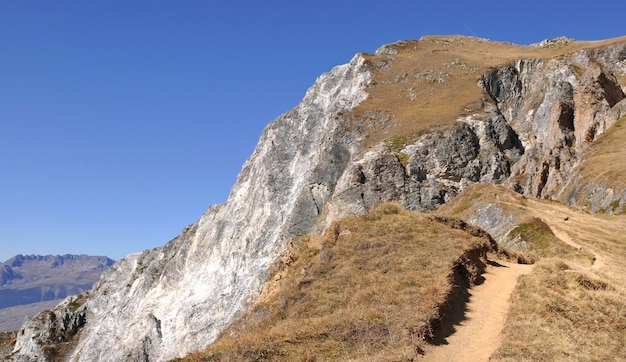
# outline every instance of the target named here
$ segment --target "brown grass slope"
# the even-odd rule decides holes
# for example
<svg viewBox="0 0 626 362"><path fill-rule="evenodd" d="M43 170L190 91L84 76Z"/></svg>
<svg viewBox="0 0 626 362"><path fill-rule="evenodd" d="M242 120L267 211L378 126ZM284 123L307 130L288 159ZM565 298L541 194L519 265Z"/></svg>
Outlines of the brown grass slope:
<svg viewBox="0 0 626 362"><path fill-rule="evenodd" d="M596 140L584 157L578 170L584 178L586 183L596 181L605 181L618 187L624 188L626 185L626 148L623 141L626 140L626 117L622 117L609 129Z"/></svg>
<svg viewBox="0 0 626 362"><path fill-rule="evenodd" d="M547 259L538 263L532 274L521 277L512 297L511 305L503 332L503 344L490 358L494 361L626 361L626 295L622 289L601 276L581 270L573 264L559 259Z"/></svg>
<svg viewBox="0 0 626 362"><path fill-rule="evenodd" d="M495 203L517 218L519 226L528 232L521 234L536 246L531 252L543 257L530 275L522 276L513 294L511 306L503 333L503 344L492 356L492 360L515 361L525 360L530 361L544 360L591 361L626 360L626 267L624 263L626 256L626 217L622 215L591 214L582 209L564 205L558 202L526 198L497 185L477 184L470 187L461 195L440 209L438 213L469 218L485 204ZM569 238L572 245L558 239L555 234Z"/></svg>
<svg viewBox="0 0 626 362"><path fill-rule="evenodd" d="M576 181L570 184L562 193L564 195L573 195L574 197L567 203L574 203L581 206L589 206L588 193L583 191L592 189L598 185L605 185L616 191L624 190L626 187L626 149L624 141L626 138L626 117L622 117L597 139L585 153L582 158L579 166L574 170L573 175L577 175ZM601 208L598 212L607 212L621 214L626 212L626 204L621 205L614 201L605 208Z"/></svg>
<svg viewBox="0 0 626 362"><path fill-rule="evenodd" d="M362 360L408 360L419 354L428 339L435 338L441 315L448 312L447 308L478 276L484 266L485 253L491 246L490 238L475 228L470 230L474 236L461 228L463 223L447 225L425 215L403 210L394 204L384 204L366 216L338 221L324 237L305 237L295 242L282 267L278 269L260 300L245 316L224 332L214 345L205 351L188 356L184 361L285 360L293 361Z"/></svg>
<svg viewBox="0 0 626 362"><path fill-rule="evenodd" d="M367 135L366 145L372 146L384 140L399 138L410 138L432 128L452 124L461 115L472 113L489 100L477 83L489 71L519 59L539 58L544 59L553 58L585 49L597 48L626 42L626 37L597 41L574 41L542 47L517 45L464 36L427 36L418 41L401 41L387 46L376 54L363 54L374 76L367 90L369 97L354 110L351 117L355 122L354 126L362 128L362 132ZM368 123L368 119L374 121L381 113L389 116L391 120L377 124Z"/></svg>
<svg viewBox="0 0 626 362"><path fill-rule="evenodd" d="M533 263L545 257L563 257L569 260L574 260L582 265L590 264L593 260L593 253L587 250L580 250L573 248L555 235L549 224L540 217L533 199L514 192L502 186L490 184L473 184L462 193L436 211L434 215L439 215L458 218L465 220L471 220L473 216L480 214L486 205L496 205L503 211L499 218L513 218L516 224L510 234L511 237L519 237L530 246L524 250L504 250L512 258L521 263ZM565 219L567 214L559 214L555 211L557 217L549 220L553 223L559 223ZM560 203L543 201L552 205L561 205Z"/></svg>

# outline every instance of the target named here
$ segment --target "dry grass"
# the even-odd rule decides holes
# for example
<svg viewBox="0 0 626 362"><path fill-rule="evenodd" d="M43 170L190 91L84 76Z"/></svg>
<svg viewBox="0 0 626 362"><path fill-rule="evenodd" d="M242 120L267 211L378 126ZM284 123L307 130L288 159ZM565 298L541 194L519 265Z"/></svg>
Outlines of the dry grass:
<svg viewBox="0 0 626 362"><path fill-rule="evenodd" d="M520 262L525 263L533 263L545 257L562 257L576 262L583 265L590 265L593 260L593 254L586 250L579 250L570 246L558 238L553 232L549 224L544 221L537 212L551 205L558 205L549 201L540 201L538 206L535 200L509 190L501 186L489 184L474 184L454 199L441 207L435 214L448 216L467 220L477 213L481 207L490 204L496 204L503 210L503 214L512 216L516 221L516 226L510 233L511 237L518 236L530 245L530 249L522 251L503 250L504 255L509 254Z"/></svg>
<svg viewBox="0 0 626 362"><path fill-rule="evenodd" d="M417 41L402 41L390 46L397 54L363 55L373 71L374 76L367 90L369 97L345 118L352 120L352 127L359 127L368 137L365 142L366 146L372 146L382 141L396 137L412 137L434 127L449 125L457 119L459 115L468 114L482 108L482 104L490 101L477 84L484 74L499 66L508 64L517 59L530 58L550 58L572 53L582 49L593 48L626 42L626 37L594 42L574 42L564 45L545 48L487 41L482 39L462 36L429 36ZM391 120L384 122L375 122L382 115L387 115Z"/></svg>
<svg viewBox="0 0 626 362"><path fill-rule="evenodd" d="M16 341L17 331L13 331L11 332L0 332L0 359L5 360L11 353Z"/></svg>
<svg viewBox="0 0 626 362"><path fill-rule="evenodd" d="M495 185L474 185L458 198L442 208L439 213L462 215L468 219L480 204L496 203L509 212L514 212L519 221L519 232L534 242L543 258L532 273L521 278L513 293L512 304L503 333L503 344L491 357L496 360L511 361L527 360L598 361L626 359L626 273L626 267L623 261L626 257L626 216L618 215L591 214L584 210L557 202L527 198ZM552 230L565 233L579 247L574 247L557 240ZM588 256L595 255L595 259Z"/></svg>
<svg viewBox="0 0 626 362"><path fill-rule="evenodd" d="M626 140L626 117L622 117L593 143L583 159L578 171L583 178L580 183L588 184L596 182L601 182L617 189L626 187L626 147L624 147L624 140Z"/></svg>
<svg viewBox="0 0 626 362"><path fill-rule="evenodd" d="M518 225L511 232L511 236L517 237L531 245L530 249L525 251L520 251L513 253L519 262L534 264L539 260L546 257L555 257L557 256L576 260L580 263L590 263L593 259L593 254L573 248L558 238L544 221L535 217L523 217Z"/></svg>
<svg viewBox="0 0 626 362"><path fill-rule="evenodd" d="M186 361L291 360L297 361L356 360L406 360L416 357L424 345L430 326L441 317L441 304L451 303L451 268L465 250L487 244L487 239L472 237L466 231L436 222L435 218L402 210L395 205L385 204L369 215L339 221L325 237L306 237L295 243L284 267L276 270L273 290L266 291L264 298L205 352L190 355ZM496 361L541 360L593 361L618 360L626 355L626 267L623 262L626 252L626 216L590 214L584 210L549 201L526 198L498 185L473 185L437 213L453 212L466 217L486 203L497 202L508 212L516 212L519 218L519 235L531 241L541 257L532 273L521 278L514 291L503 332L502 345L491 357ZM573 247L558 240L552 230L567 233L581 248ZM595 261L590 258L591 253L598 257Z"/></svg>
<svg viewBox="0 0 626 362"><path fill-rule="evenodd" d="M624 360L626 356L626 303L623 294L615 291L613 287L605 281L592 274L571 269L569 265L559 259L547 259L538 263L531 275L522 276L512 298L512 304L503 333L503 343L490 359L496 361L611 361Z"/></svg>
<svg viewBox="0 0 626 362"><path fill-rule="evenodd" d="M597 254L596 263L601 263L600 267L595 270L598 276L622 289L626 289L626 265L624 261L626 254L626 216L620 215L591 214L581 209L564 205L560 203L541 200L529 200L529 210L533 210L534 214L553 227L564 231L576 242L581 245L583 250L587 250ZM582 264L581 269L588 269L590 265Z"/></svg>
<svg viewBox="0 0 626 362"><path fill-rule="evenodd" d="M599 268L598 272L605 278L610 278L613 282L626 288L626 264L622 262L626 256L626 215L620 215L592 214L582 208L566 205L555 201L527 198L498 185L484 184L476 184L469 187L466 191L450 202L439 209L436 213L468 220L477 211L479 207L488 203L496 203L504 210L516 216L519 226L530 220L537 219L549 226L551 229L563 231L582 247L578 250L562 242L554 251L544 250L542 256L546 257L559 256L570 262L576 262L580 268L589 268L593 260L588 255L595 253L602 258L603 267ZM571 251L580 251L587 256L581 259L579 254Z"/></svg>
<svg viewBox="0 0 626 362"><path fill-rule="evenodd" d="M487 237L475 237L460 229L450 227L417 213L406 211L393 204L385 204L364 217L345 219L337 222L324 238L306 237L297 241L292 248L292 254L285 259L289 265L279 269L274 278L276 284L248 314L220 337L207 351L187 356L186 361L297 360L388 360L413 358L421 349L430 333L431 324L439 318L440 308L453 290L453 268L462 258L466 273L476 276L479 271L466 256L472 249L475 255L484 255L490 244Z"/></svg>

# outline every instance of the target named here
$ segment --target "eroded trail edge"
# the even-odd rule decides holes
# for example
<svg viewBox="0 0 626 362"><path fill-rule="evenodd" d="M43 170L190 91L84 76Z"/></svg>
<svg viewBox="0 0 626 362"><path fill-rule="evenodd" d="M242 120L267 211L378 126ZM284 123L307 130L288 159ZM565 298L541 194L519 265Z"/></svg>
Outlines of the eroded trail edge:
<svg viewBox="0 0 626 362"><path fill-rule="evenodd" d="M442 345L429 347L425 350L424 361L487 361L489 357L499 346L501 342L501 332L504 326L506 316L510 307L510 298L520 276L532 272L533 265L516 264L498 260L489 262L484 274L484 282L471 288L469 301L466 306L465 318L454 326L455 330L445 341Z"/></svg>

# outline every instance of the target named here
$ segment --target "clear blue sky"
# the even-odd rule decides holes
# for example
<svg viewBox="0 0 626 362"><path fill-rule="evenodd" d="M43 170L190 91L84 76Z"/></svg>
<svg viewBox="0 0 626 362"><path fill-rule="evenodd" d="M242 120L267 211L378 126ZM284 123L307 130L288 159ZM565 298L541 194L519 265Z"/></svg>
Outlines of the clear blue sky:
<svg viewBox="0 0 626 362"><path fill-rule="evenodd" d="M245 159L250 155L265 124L297 104L316 77L337 65L348 62L356 52L373 52L382 44L429 35L465 34L526 45L562 35L583 40L595 40L625 35L626 2L597 3L572 1L553 6L549 1L502 2L498 1L252 1L26 1L0 1L0 262L18 254L51 254L82 253L120 258L127 254L162 245L199 217L211 204L224 202Z"/></svg>

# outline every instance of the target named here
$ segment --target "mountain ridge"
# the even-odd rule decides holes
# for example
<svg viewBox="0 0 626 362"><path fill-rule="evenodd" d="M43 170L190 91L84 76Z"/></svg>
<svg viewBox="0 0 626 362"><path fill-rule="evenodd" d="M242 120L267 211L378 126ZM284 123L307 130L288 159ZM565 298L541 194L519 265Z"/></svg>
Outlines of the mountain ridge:
<svg viewBox="0 0 626 362"><path fill-rule="evenodd" d="M67 300L55 309L51 317L26 322L15 345L13 360L55 359L55 353L44 353L52 344L50 335L72 344L66 358L74 360L167 360L207 346L256 299L273 266L294 238L310 233L320 234L341 218L362 215L389 200L411 210L431 211L461 194L472 184L486 182L505 185L529 197L556 198L563 182L595 141L623 117L626 38L595 42L547 42L545 46L524 47L467 37L425 37L418 41L401 42L382 47L373 55L357 54L351 62L319 77L296 108L280 116L265 129L252 156L246 161L226 204L212 206L199 221L185 228L181 234L163 247L127 256L107 271L88 298ZM618 184L604 182L605 189L615 189L606 202L620 206L606 211L618 213L626 200ZM74 320L66 335L39 333L56 328L54 320ZM112 352L108 338L115 338L121 330L131 335ZM455 73L463 74L457 87ZM80 330L79 339L71 339Z"/></svg>
<svg viewBox="0 0 626 362"><path fill-rule="evenodd" d="M60 255L23 255L19 254L0 264L0 312L2 316L0 320L0 331L6 331L15 329L21 325L25 315L32 316L50 306L50 302L55 301L57 305L63 298L90 290L94 283L98 281L103 271L115 263L112 259L102 256L74 255L70 254Z"/></svg>

